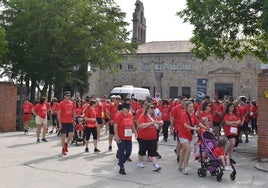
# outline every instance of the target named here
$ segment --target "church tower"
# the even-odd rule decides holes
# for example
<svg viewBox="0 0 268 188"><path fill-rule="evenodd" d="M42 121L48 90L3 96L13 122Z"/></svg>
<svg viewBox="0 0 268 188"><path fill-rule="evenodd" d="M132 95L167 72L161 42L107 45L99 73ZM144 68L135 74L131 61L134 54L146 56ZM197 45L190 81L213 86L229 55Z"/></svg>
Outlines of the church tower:
<svg viewBox="0 0 268 188"><path fill-rule="evenodd" d="M146 20L144 16L144 10L143 3L139 0L137 0L135 4L135 12L133 14L133 21L132 19L133 25L133 32L132 43L145 43L146 41Z"/></svg>

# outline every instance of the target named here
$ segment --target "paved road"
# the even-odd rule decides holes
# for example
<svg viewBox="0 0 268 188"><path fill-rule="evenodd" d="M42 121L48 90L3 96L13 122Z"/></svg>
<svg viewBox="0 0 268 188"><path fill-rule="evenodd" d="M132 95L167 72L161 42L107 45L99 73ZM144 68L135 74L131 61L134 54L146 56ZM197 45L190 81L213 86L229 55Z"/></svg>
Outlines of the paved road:
<svg viewBox="0 0 268 188"><path fill-rule="evenodd" d="M261 187L268 187L267 172L261 171L255 168L256 160L256 146L257 136L251 136L248 144L242 143L238 152L235 152L234 157L236 161L237 177L235 181L231 181L229 177L230 172L225 172L222 182L217 182L215 178L209 175L203 178L198 177L196 172L197 167L192 158L189 165L190 169L190 175L184 175L177 170L177 166L176 157L174 153L175 143L170 137L167 143L160 141L159 153L163 156L158 162L162 167L161 172L153 172L151 162L145 162L145 169L137 169L136 165L138 146L136 141L133 142L132 162L128 162L125 164L127 175L123 176L118 173L119 170L115 156L116 148L116 144L113 142L113 152L108 152L107 140L108 136L102 133L101 139L99 143L99 148L102 152L98 154L93 153L92 141L90 144L89 153L84 153L84 148L81 144L77 146L76 145L70 146L68 156L61 156L60 138L55 135L47 135L48 143L36 143L34 129L27 137L21 132L0 133L0 187L7 188L25 187L30 188L37 188L71 187L84 188L88 187L92 188L97 187L107 188L120 187L136 188L141 187L155 188L166 187L209 187L217 188L226 187L234 188ZM257 164L261 167L267 166L267 162L263 164Z"/></svg>

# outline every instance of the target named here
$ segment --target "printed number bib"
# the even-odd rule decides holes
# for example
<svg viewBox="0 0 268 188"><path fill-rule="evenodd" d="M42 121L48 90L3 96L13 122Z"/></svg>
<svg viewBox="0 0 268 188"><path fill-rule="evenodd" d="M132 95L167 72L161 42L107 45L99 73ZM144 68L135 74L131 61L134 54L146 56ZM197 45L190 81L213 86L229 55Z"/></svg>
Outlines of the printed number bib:
<svg viewBox="0 0 268 188"><path fill-rule="evenodd" d="M125 129L125 135L123 136L127 137L131 137L132 135L132 129Z"/></svg>
<svg viewBox="0 0 268 188"><path fill-rule="evenodd" d="M230 133L237 134L237 130L239 130L235 127L231 127L230 129Z"/></svg>

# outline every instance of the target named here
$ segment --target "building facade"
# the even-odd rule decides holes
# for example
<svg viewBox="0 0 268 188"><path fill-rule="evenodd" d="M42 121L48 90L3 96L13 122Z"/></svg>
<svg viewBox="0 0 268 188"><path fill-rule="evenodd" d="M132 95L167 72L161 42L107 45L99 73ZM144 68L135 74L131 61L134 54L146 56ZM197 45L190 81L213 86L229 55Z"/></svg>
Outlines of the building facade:
<svg viewBox="0 0 268 188"><path fill-rule="evenodd" d="M159 42L152 42L141 44L135 54L123 54L121 64L118 72L103 71L99 71L93 74L90 80L89 95L95 95L97 96L108 95L114 86L130 85L147 88L150 90L152 97L157 93L161 94L162 98L174 98L181 95L189 97L197 98L199 93L198 88L198 83L201 79L206 81L206 91L204 94L211 96L217 95L222 99L227 96L237 97L242 95L255 100L257 96L257 88L258 76L260 72L260 65L259 61L251 56L246 56L243 60L239 61L229 58L222 60L211 56L207 61L202 61L194 56L190 51L192 44L187 41L161 41Z"/></svg>
<svg viewBox="0 0 268 188"><path fill-rule="evenodd" d="M121 54L122 59L121 64L118 68L119 72L101 71L94 72L89 81L89 95L94 95L99 96L108 95L114 86L130 85L147 88L150 90L152 98L157 94L164 98L174 98L178 96L185 96L195 98L201 98L205 95L213 96L216 95L222 100L227 96L237 97L242 95L250 99L256 99L257 95L257 82L260 71L260 62L251 56L246 56L243 60L239 61L229 58L222 60L215 57L210 57L206 62L196 58L189 50L194 46L188 41L156 41L146 43L146 20L144 14L144 7L141 1L137 0L135 4L135 9L133 15L133 32L132 43L140 44L135 54Z"/></svg>

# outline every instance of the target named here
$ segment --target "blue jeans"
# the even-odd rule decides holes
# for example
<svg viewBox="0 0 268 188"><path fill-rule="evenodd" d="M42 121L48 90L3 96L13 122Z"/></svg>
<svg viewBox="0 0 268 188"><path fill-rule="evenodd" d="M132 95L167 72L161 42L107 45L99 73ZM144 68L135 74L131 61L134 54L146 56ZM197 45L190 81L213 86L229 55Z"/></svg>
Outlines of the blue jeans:
<svg viewBox="0 0 268 188"><path fill-rule="evenodd" d="M131 154L132 150L132 141L121 140L120 143L117 143L118 149L118 157L119 161L118 166L119 164L120 168L124 168L124 163L127 161Z"/></svg>

